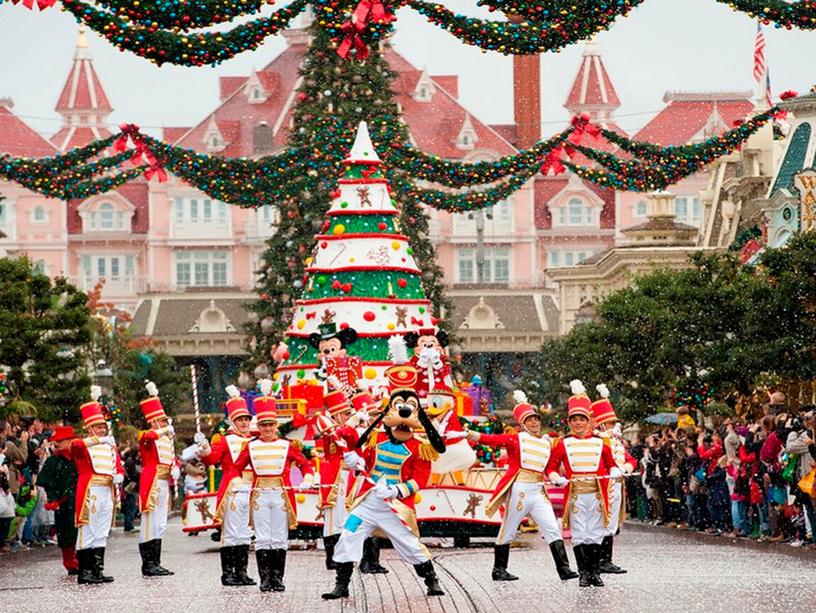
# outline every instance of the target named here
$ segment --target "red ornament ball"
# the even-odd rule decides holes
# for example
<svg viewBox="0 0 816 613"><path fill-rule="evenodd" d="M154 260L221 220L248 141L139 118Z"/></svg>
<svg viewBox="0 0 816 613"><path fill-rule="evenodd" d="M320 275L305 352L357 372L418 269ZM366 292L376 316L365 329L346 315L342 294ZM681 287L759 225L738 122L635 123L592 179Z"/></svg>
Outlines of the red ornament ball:
<svg viewBox="0 0 816 613"><path fill-rule="evenodd" d="M363 317L365 321L370 322L374 321L376 317L375 313L372 311L366 311L363 315Z"/></svg>
<svg viewBox="0 0 816 613"><path fill-rule="evenodd" d="M397 285L401 288L405 288L407 285L407 280L404 278L401 278L397 279Z"/></svg>
<svg viewBox="0 0 816 613"><path fill-rule="evenodd" d="M349 328L349 324L346 322L342 322L339 327L342 330Z"/></svg>
<svg viewBox="0 0 816 613"><path fill-rule="evenodd" d="M384 222L379 222L378 225L378 229L381 231L385 231L387 227L387 224Z"/></svg>

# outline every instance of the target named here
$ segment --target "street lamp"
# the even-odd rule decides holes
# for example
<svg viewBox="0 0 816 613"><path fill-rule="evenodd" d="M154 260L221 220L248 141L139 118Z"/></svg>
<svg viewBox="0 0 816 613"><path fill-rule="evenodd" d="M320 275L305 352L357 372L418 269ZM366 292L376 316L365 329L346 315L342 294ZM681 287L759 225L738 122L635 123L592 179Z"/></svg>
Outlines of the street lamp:
<svg viewBox="0 0 816 613"><path fill-rule="evenodd" d="M97 363L96 369L93 376L95 384L99 385L102 389L102 393L105 398L110 397L113 392L112 386L113 382L113 372L107 365L105 360L100 359Z"/></svg>

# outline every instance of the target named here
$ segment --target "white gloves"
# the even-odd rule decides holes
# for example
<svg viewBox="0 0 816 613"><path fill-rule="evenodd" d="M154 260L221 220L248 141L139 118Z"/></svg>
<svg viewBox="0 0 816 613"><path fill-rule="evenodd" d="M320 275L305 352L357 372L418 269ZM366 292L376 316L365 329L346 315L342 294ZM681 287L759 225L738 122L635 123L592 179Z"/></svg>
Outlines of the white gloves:
<svg viewBox="0 0 816 613"><path fill-rule="evenodd" d="M550 480L554 485L559 487L564 486L569 482L564 476L559 474L554 473L550 475Z"/></svg>
<svg viewBox="0 0 816 613"><path fill-rule="evenodd" d="M314 476L311 474L306 474L303 479L303 480L297 487L297 491L302 491L312 489L314 482Z"/></svg>
<svg viewBox="0 0 816 613"><path fill-rule="evenodd" d="M157 429L156 432L159 436L166 435L170 437L173 437L175 433L174 429L172 425L165 426L167 427Z"/></svg>
<svg viewBox="0 0 816 613"><path fill-rule="evenodd" d="M198 444L198 454L201 456L209 456L211 452L211 447L209 443L205 439L202 443Z"/></svg>
<svg viewBox="0 0 816 613"><path fill-rule="evenodd" d="M353 451L348 451L343 454L343 460L351 469L359 471L365 470L366 467L365 462L361 456L357 452L352 450Z"/></svg>
<svg viewBox="0 0 816 613"><path fill-rule="evenodd" d="M469 441L476 442L480 440L480 433L476 431L467 431L466 435Z"/></svg>
<svg viewBox="0 0 816 613"><path fill-rule="evenodd" d="M181 474L181 472L178 466L174 464L171 468L171 477L176 481L180 478Z"/></svg>
<svg viewBox="0 0 816 613"><path fill-rule="evenodd" d="M120 473L115 473L113 476L113 482L115 486L119 486L123 483L124 479L123 475L119 474Z"/></svg>
<svg viewBox="0 0 816 613"><path fill-rule="evenodd" d="M399 489L395 486L390 486L379 483L373 490L373 494L377 499L381 500L385 500L399 497Z"/></svg>
<svg viewBox="0 0 816 613"><path fill-rule="evenodd" d="M465 431L453 431L445 433L444 438L447 440L455 441L464 438L469 437L469 433Z"/></svg>
<svg viewBox="0 0 816 613"><path fill-rule="evenodd" d="M196 444L200 446L202 443L206 442L206 436L201 432L196 432L193 439Z"/></svg>
<svg viewBox="0 0 816 613"><path fill-rule="evenodd" d="M611 478L616 479L622 476L623 476L623 472L620 468L616 467L614 467L610 470L609 474Z"/></svg>

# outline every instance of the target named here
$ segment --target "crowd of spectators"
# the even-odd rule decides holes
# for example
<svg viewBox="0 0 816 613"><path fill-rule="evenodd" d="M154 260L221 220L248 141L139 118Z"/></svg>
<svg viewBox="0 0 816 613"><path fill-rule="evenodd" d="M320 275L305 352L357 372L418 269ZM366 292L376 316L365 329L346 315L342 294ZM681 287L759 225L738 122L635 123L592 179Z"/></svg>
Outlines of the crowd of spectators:
<svg viewBox="0 0 816 613"><path fill-rule="evenodd" d="M627 478L627 503L630 516L654 524L760 541L787 542L794 546L816 548L816 514L814 510L816 494L812 485L804 491L799 482L816 467L816 407L810 405L793 412L784 403L784 396L776 395L777 402L768 406L765 415L755 420L724 418L712 427L699 427L692 422L640 433L628 451L640 462L640 474Z"/></svg>

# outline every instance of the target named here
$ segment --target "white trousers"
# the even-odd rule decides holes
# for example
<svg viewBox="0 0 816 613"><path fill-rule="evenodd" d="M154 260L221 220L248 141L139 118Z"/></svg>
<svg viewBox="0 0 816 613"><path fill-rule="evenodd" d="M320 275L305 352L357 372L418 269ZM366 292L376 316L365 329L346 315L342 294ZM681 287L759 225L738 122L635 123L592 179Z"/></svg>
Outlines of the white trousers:
<svg viewBox="0 0 816 613"><path fill-rule="evenodd" d="M253 532L249 524L249 514L251 485L245 484L233 488L224 503L225 507L222 524L222 546L228 547L233 546L242 546L250 544Z"/></svg>
<svg viewBox="0 0 816 613"><path fill-rule="evenodd" d="M88 524L78 527L76 550L100 548L105 548L112 523L114 510L113 492L111 486L97 485L91 485L88 498L89 510Z"/></svg>
<svg viewBox="0 0 816 613"><path fill-rule="evenodd" d="M604 522L601 502L596 493L577 494L577 497L569 517L573 545L594 544L601 544L603 539L608 533Z"/></svg>
<svg viewBox="0 0 816 613"><path fill-rule="evenodd" d="M543 485L535 483L521 483L517 481L512 486L509 499L505 505L505 513L496 542L497 545L502 545L512 542L524 517L529 515L536 523L542 536L548 544L562 539L562 534L552 506L543 491Z"/></svg>
<svg viewBox="0 0 816 613"><path fill-rule="evenodd" d="M255 550L286 549L288 545L289 517L283 491L280 489L262 488L255 498L252 516L256 538Z"/></svg>
<svg viewBox="0 0 816 613"><path fill-rule="evenodd" d="M607 527L607 535L615 536L620 523L621 508L623 495L623 484L619 481L613 481L610 493L610 516L609 523Z"/></svg>
<svg viewBox="0 0 816 613"><path fill-rule="evenodd" d="M337 544L333 558L335 562L358 562L362 559L364 542L378 528L389 538L401 559L413 565L421 564L431 559L431 555L419 539L386 502L376 498L370 493L364 500L349 513Z"/></svg>
<svg viewBox="0 0 816 613"><path fill-rule="evenodd" d="M150 494L153 498L154 502L153 510L148 512L142 512L141 516L139 542L142 543L157 539L162 539L167 525L169 509L169 482L165 479L157 479L155 487L158 491L156 496L156 490Z"/></svg>
<svg viewBox="0 0 816 613"><path fill-rule="evenodd" d="M339 478L335 488L337 488L335 501L332 507L324 509L323 537L340 534L342 530L347 516L346 501L348 486L348 470L341 470Z"/></svg>

